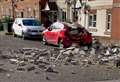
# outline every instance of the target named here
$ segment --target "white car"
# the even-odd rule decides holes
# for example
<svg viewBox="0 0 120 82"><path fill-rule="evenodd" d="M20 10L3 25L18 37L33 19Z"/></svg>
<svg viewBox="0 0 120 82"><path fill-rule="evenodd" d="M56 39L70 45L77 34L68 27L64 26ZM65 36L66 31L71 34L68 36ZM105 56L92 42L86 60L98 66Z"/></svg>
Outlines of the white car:
<svg viewBox="0 0 120 82"><path fill-rule="evenodd" d="M41 23L40 25L40 22L34 18L16 18L12 26L12 31L13 29L14 36L22 36L24 39L29 37L30 38L42 37L42 33L44 29L45 31L45 29L42 25Z"/></svg>

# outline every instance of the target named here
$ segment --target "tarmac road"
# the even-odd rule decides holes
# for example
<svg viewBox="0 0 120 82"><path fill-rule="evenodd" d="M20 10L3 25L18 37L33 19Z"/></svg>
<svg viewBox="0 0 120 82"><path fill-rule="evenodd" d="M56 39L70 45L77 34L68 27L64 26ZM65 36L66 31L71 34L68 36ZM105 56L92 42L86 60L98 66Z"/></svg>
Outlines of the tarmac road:
<svg viewBox="0 0 120 82"><path fill-rule="evenodd" d="M82 66L60 66L55 67L56 71L58 71L58 73L52 73L44 72L44 70L39 70L37 69L33 71L27 72L29 71L25 71L19 72L15 70L14 69L15 66L12 64L11 64L6 60L0 59L0 78L0 82L120 82L120 70L119 68L111 67L101 66L97 65L95 66L93 65L86 67L83 68ZM46 45L48 46L43 45L41 41L37 40L23 40L20 38L15 38L11 35L8 35L0 34L0 50L4 50L13 49L18 49L26 47L30 47L40 48L53 49L54 47L55 46ZM2 71L1 69L10 70L12 71Z"/></svg>

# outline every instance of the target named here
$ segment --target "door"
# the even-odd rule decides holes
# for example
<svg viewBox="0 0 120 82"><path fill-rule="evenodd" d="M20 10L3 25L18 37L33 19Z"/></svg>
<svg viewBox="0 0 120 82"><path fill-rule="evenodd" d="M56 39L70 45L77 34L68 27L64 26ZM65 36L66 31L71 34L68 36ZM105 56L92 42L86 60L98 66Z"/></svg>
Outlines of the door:
<svg viewBox="0 0 120 82"><path fill-rule="evenodd" d="M55 26L52 26L52 31L50 33L50 37L51 43L57 45L58 44L58 40L60 35L60 33L62 29L62 28L57 25L53 25Z"/></svg>
<svg viewBox="0 0 120 82"><path fill-rule="evenodd" d="M15 28L15 30L17 35L22 36L22 31L23 27L21 21L19 20L18 19L15 25L16 30Z"/></svg>
<svg viewBox="0 0 120 82"><path fill-rule="evenodd" d="M53 44L57 45L58 43L59 36L60 34L60 30L62 29L58 28L54 28L51 32L51 40Z"/></svg>
<svg viewBox="0 0 120 82"><path fill-rule="evenodd" d="M47 42L52 44L56 44L57 40L56 38L57 38L59 30L58 32L58 28L57 30L54 25L51 25L45 33L44 35L46 40L47 40Z"/></svg>

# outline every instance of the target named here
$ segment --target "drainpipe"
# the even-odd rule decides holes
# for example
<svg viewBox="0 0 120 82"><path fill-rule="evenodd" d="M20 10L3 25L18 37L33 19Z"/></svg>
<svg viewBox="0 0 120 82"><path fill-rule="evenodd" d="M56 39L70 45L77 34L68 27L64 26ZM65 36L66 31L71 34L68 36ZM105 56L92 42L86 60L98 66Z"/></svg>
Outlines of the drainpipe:
<svg viewBox="0 0 120 82"><path fill-rule="evenodd" d="M38 3L39 7L38 5L39 11L38 10L39 13L39 19L41 22L41 0L39 0L39 5Z"/></svg>
<svg viewBox="0 0 120 82"><path fill-rule="evenodd" d="M76 6L76 0L74 0L74 9L73 13L74 11L73 16L73 20L76 16L76 8L75 10Z"/></svg>
<svg viewBox="0 0 120 82"><path fill-rule="evenodd" d="M15 1L13 0L11 0L12 8L12 17L14 21L15 18Z"/></svg>
<svg viewBox="0 0 120 82"><path fill-rule="evenodd" d="M67 3L67 21L71 22L70 21L70 5L71 4Z"/></svg>

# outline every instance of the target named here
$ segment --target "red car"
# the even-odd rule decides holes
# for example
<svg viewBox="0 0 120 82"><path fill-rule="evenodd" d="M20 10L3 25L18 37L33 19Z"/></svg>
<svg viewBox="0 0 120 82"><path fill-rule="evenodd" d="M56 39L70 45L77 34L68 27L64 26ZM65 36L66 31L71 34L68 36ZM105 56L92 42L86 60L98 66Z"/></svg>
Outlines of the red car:
<svg viewBox="0 0 120 82"><path fill-rule="evenodd" d="M70 47L72 43L79 43L81 45L85 45L90 46L92 43L92 37L91 33L90 33L84 28L79 25L74 25L66 23L56 22L54 23L49 27L47 29L43 31L43 42L46 44L52 44L64 47L65 48Z"/></svg>

